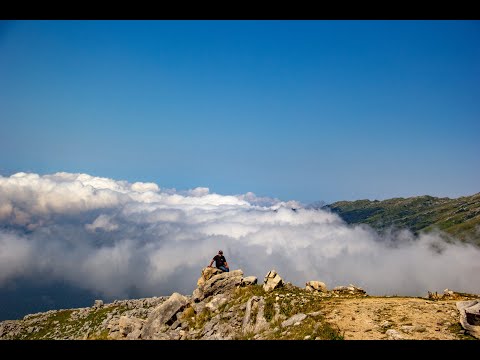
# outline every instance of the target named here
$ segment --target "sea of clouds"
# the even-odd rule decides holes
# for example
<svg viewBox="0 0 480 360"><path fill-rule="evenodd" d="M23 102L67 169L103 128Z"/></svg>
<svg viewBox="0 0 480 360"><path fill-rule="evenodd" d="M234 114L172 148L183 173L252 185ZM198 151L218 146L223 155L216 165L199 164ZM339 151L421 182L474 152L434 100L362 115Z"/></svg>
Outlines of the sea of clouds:
<svg viewBox="0 0 480 360"><path fill-rule="evenodd" d="M222 195L214 193L203 187L182 191L161 188L155 183L129 182L81 174L62 172L48 175L18 173L8 177L0 176L0 289L20 279L28 279L47 284L58 281L101 294L107 298L127 298L134 292L144 296L168 295L175 291L188 294L193 291L202 268L208 265L219 249L223 250L231 269L242 269L246 275L258 276L260 283L268 270L275 269L287 281L303 287L306 281L317 280L325 282L328 288L351 284L362 287L371 295L396 295L425 296L428 290L441 292L446 288L463 292L480 293L480 248L455 241L447 243L441 233L414 236L409 230L380 235L366 225L348 225L337 215L325 210L308 208L295 201L282 201L249 193L240 195Z"/></svg>

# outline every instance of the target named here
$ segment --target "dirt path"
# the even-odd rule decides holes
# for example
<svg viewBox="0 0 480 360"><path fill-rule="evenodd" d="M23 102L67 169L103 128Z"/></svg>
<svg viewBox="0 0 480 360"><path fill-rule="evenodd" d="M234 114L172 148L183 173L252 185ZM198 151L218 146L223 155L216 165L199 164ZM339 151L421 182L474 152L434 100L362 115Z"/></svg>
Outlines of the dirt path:
<svg viewBox="0 0 480 360"><path fill-rule="evenodd" d="M325 302L325 313L327 321L338 326L344 334L345 340L392 339L445 340L464 339L465 337L459 325L459 312L456 307L456 300L437 301L415 298L381 298L369 297L367 298L337 299Z"/></svg>

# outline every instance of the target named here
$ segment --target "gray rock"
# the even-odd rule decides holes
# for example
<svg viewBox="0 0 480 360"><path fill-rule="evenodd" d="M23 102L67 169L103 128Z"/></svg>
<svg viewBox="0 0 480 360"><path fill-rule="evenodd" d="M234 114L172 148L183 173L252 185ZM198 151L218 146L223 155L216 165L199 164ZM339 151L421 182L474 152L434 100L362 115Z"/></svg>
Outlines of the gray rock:
<svg viewBox="0 0 480 360"><path fill-rule="evenodd" d="M189 303L188 298L178 293L173 293L165 302L159 305L152 311L142 329L142 339L155 339L159 333L163 332L166 326L164 325L171 326L177 319L177 313L183 310Z"/></svg>
<svg viewBox="0 0 480 360"><path fill-rule="evenodd" d="M202 284L202 286L195 289L192 294L192 298L193 302L197 303L204 299L203 286Z"/></svg>
<svg viewBox="0 0 480 360"><path fill-rule="evenodd" d="M242 278L241 282L241 286L246 286L253 285L257 284L257 277L253 276L250 276Z"/></svg>
<svg viewBox="0 0 480 360"><path fill-rule="evenodd" d="M207 280L208 280L215 275L222 273L222 271L221 270L214 267L207 267L202 269L201 275L197 282L197 287L200 287L204 285Z"/></svg>
<svg viewBox="0 0 480 360"><path fill-rule="evenodd" d="M95 308L99 308L103 307L103 304L104 306L103 300L95 300L94 303L93 307Z"/></svg>
<svg viewBox="0 0 480 360"><path fill-rule="evenodd" d="M306 284L305 290L312 292L316 291L319 292L327 292L327 288L325 284L325 283L318 281L307 281Z"/></svg>
<svg viewBox="0 0 480 360"><path fill-rule="evenodd" d="M386 334L388 339L391 340L401 340L405 338L397 331L393 329L388 329L390 330L387 330L385 334Z"/></svg>
<svg viewBox="0 0 480 360"><path fill-rule="evenodd" d="M128 317L126 316L121 316L118 322L119 334L130 339L136 339L140 338L141 334L141 330L143 326L145 321L141 319Z"/></svg>
<svg viewBox="0 0 480 360"><path fill-rule="evenodd" d="M213 297L205 306L208 309L212 312L214 312L218 310L220 306L221 306L228 302L229 296L226 294L221 293Z"/></svg>
<svg viewBox="0 0 480 360"><path fill-rule="evenodd" d="M271 291L284 285L283 279L279 276L275 270L272 270L268 272L264 278L263 288L265 292Z"/></svg>
<svg viewBox="0 0 480 360"><path fill-rule="evenodd" d="M419 325L417 325L413 327L413 331L423 333L424 331L425 333L427 329L426 328L426 327Z"/></svg>
<svg viewBox="0 0 480 360"><path fill-rule="evenodd" d="M198 299L202 300L207 297L219 294L235 288L240 285L243 275L243 270L234 270L229 272L223 272L219 274L213 275L210 279L206 281L202 288L203 295Z"/></svg>
<svg viewBox="0 0 480 360"><path fill-rule="evenodd" d="M292 316L286 320L281 323L281 326L282 328L290 326L295 324L295 323L303 321L303 320L308 316L302 313L299 313Z"/></svg>
<svg viewBox="0 0 480 360"><path fill-rule="evenodd" d="M242 332L245 334L250 331L254 331L253 330L254 325L252 325L251 320L252 309L256 306L258 301L260 300L260 296L252 296L247 302L246 306L245 313L242 323Z"/></svg>
<svg viewBox="0 0 480 360"><path fill-rule="evenodd" d="M338 286L333 289L333 291L339 293L343 294L362 295L367 293L361 288L351 284L348 285L350 286Z"/></svg>
<svg viewBox="0 0 480 360"><path fill-rule="evenodd" d="M471 325L475 325L476 326L480 325L480 302L478 302L478 303L465 309L466 317L467 322Z"/></svg>
<svg viewBox="0 0 480 360"><path fill-rule="evenodd" d="M480 299L465 301L460 301L456 302L456 306L460 313L460 322L462 326L469 334L478 339L480 339L480 325L476 325L476 316L480 314L479 312L480 308ZM474 324L469 323L473 322Z"/></svg>
<svg viewBox="0 0 480 360"><path fill-rule="evenodd" d="M265 301L263 297L259 296L252 296L248 301L246 307L245 314L243 318L242 325L242 330L243 334L250 332L257 334L269 328L269 325L267 321L264 316ZM252 316L252 313L256 313L255 317Z"/></svg>
<svg viewBox="0 0 480 360"><path fill-rule="evenodd" d="M380 326L380 327L385 329L391 327L391 322L390 322L387 320L385 320Z"/></svg>
<svg viewBox="0 0 480 360"><path fill-rule="evenodd" d="M201 302L197 303L191 303L191 305L194 310L196 314L200 314L201 313L205 310L206 306L205 302Z"/></svg>
<svg viewBox="0 0 480 360"><path fill-rule="evenodd" d="M263 297L260 297L260 299L258 302L258 308L254 329L254 333L258 333L263 331L269 328L269 325L264 316L265 301Z"/></svg>
<svg viewBox="0 0 480 360"><path fill-rule="evenodd" d="M170 327L170 329L174 330L181 326L181 322L178 318Z"/></svg>
<svg viewBox="0 0 480 360"><path fill-rule="evenodd" d="M404 325L402 326L401 327L401 331L405 332L403 333L407 333L409 334L413 332L414 330L414 326L408 325Z"/></svg>

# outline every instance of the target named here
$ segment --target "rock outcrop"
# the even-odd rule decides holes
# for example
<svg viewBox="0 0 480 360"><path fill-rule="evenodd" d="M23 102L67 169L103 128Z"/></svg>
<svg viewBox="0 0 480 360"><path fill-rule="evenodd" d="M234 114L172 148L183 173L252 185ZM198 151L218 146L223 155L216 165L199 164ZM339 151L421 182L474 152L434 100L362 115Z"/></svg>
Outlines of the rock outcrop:
<svg viewBox="0 0 480 360"><path fill-rule="evenodd" d="M216 273L207 279L196 281L201 284L194 291L192 295L194 302L199 302L208 297L233 289L238 286L242 283L243 274L243 270L232 270L234 271ZM202 277L205 270L205 268L202 272Z"/></svg>
<svg viewBox="0 0 480 360"><path fill-rule="evenodd" d="M278 288L284 285L283 279L279 276L275 270L272 270L268 272L264 278L264 280L263 287L264 291L268 292Z"/></svg>
<svg viewBox="0 0 480 360"><path fill-rule="evenodd" d="M189 300L184 296L178 293L173 293L164 303L160 305L151 313L142 329L142 339L156 339L159 333L164 332L177 320L177 313L181 312L189 303Z"/></svg>
<svg viewBox="0 0 480 360"><path fill-rule="evenodd" d="M174 293L170 296L156 297L132 300L117 300L108 304L99 299L89 308L53 310L41 313L27 315L23 319L0 322L0 339L88 339L147 340L230 339L350 339L450 339L479 338L480 300L478 296L446 291L441 300L393 297L369 297L364 290L354 285L336 287L329 292L322 281L308 281L303 289L283 280L274 270L268 272L262 284L258 284L255 276L245 276L240 269L229 272L222 272L215 268L203 268L192 296ZM464 331L454 326L459 317Z"/></svg>
<svg viewBox="0 0 480 360"><path fill-rule="evenodd" d="M443 294L439 294L436 292L432 292L428 291L428 298L432 300L448 300L463 299L468 298L473 299L477 298L477 295L457 292L451 290L447 289L445 289Z"/></svg>
<svg viewBox="0 0 480 360"><path fill-rule="evenodd" d="M465 301L460 301L455 304L460 312L460 322L463 328L471 335L480 340L480 299L475 300Z"/></svg>

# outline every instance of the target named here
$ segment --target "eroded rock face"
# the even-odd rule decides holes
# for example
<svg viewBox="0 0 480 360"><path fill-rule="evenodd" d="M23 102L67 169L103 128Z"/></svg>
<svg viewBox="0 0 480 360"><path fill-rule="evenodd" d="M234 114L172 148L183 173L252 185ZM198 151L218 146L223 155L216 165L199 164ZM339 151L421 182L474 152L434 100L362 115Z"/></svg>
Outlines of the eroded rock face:
<svg viewBox="0 0 480 360"><path fill-rule="evenodd" d="M248 301L246 307L245 313L242 324L242 330L243 334L250 332L257 334L262 331L263 331L269 327L269 325L264 316L265 302L264 298L261 296L252 296ZM255 313L255 317L251 315Z"/></svg>
<svg viewBox="0 0 480 360"><path fill-rule="evenodd" d="M173 293L167 300L156 308L154 310L149 316L142 330L142 339L155 339L158 334L164 331L177 320L177 314L190 304L188 298L178 293Z"/></svg>
<svg viewBox="0 0 480 360"><path fill-rule="evenodd" d="M204 285L197 288L193 295L194 301L198 302L206 298L231 290L240 285L243 277L243 270L235 270L228 272L224 272L214 275L206 281Z"/></svg>
<svg viewBox="0 0 480 360"><path fill-rule="evenodd" d="M325 284L325 283L318 281L308 281L306 284L305 290L312 292L316 291L319 292L327 292L327 288Z"/></svg>
<svg viewBox="0 0 480 360"><path fill-rule="evenodd" d="M263 288L265 292L271 291L284 285L283 279L279 276L275 270L271 270L266 275L264 279L264 281Z"/></svg>

